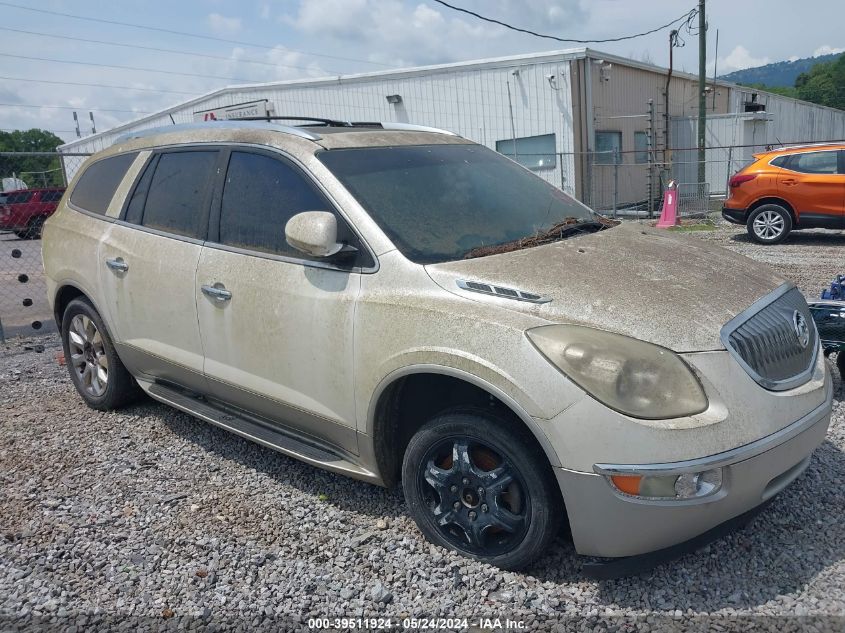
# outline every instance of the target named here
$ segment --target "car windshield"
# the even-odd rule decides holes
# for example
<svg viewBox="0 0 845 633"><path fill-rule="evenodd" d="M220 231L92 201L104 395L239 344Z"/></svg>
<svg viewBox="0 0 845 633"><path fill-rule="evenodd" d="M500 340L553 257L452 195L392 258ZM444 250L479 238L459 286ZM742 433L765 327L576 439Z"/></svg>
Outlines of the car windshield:
<svg viewBox="0 0 845 633"><path fill-rule="evenodd" d="M362 205L405 256L418 263L434 263L482 256L551 241L548 231L553 230L555 240L587 231L570 230L574 224L595 227L598 218L588 208L512 161L485 147L473 144L449 144L343 149L322 151L317 156Z"/></svg>

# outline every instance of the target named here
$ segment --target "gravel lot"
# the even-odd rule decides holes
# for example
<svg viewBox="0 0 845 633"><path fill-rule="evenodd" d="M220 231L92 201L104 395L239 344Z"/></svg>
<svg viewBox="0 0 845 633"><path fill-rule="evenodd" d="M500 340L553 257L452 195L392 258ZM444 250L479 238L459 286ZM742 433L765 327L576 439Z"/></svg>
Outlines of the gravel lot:
<svg viewBox="0 0 845 633"><path fill-rule="evenodd" d="M748 528L640 577L601 582L586 580L579 571L581 561L563 536L541 562L526 573L510 573L466 560L425 542L405 513L402 495L309 467L150 401L116 413L97 413L84 407L56 359L59 341L54 335L12 341L0 354L0 630L34 627L125 628L200 627L210 622L222 627L306 629L309 617L391 616L395 625L404 616L462 617L477 628L483 618L508 618L540 630L694 629L841 630L845 627L845 490L845 410L842 385L837 378L834 420L826 442L817 452L808 471ZM695 234L774 266L813 297L844 266L845 235L823 232L796 234L786 245L766 248L749 243L740 229L725 225L714 231Z"/></svg>

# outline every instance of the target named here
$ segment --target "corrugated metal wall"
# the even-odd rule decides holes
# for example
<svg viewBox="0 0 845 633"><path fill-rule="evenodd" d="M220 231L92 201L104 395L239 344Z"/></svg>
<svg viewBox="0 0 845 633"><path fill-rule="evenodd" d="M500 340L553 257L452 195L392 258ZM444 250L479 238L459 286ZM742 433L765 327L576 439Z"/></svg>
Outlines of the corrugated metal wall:
<svg viewBox="0 0 845 633"><path fill-rule="evenodd" d="M753 154L773 146L845 139L845 112L772 94L739 88L731 89L730 102L732 114L708 116L706 135L706 178L710 195L726 192L728 178L750 161ZM697 142L697 117L677 117L672 119L672 144L677 150L673 152L672 176L678 183L697 183L697 151L684 149L695 147ZM765 112L744 112L746 102L751 102L751 94L757 94L756 103L765 105Z"/></svg>
<svg viewBox="0 0 845 633"><path fill-rule="evenodd" d="M228 91L223 94L187 104L171 113L176 123L191 122L195 111L231 105L261 99L269 99L277 115L299 115L350 120L407 122L447 129L494 149L497 140L554 133L556 137L556 151L564 155L563 165L559 160L554 167L535 172L552 183L574 194L573 129L570 79L568 58L541 63L515 63L502 67L445 70L394 76L270 86ZM65 151L98 151L109 146L126 129L69 144ZM163 114L133 126L133 130L172 125L170 114ZM388 103L386 96L397 94L403 98L400 104ZM508 99L508 87L511 93L512 119ZM555 74L554 83L546 78Z"/></svg>

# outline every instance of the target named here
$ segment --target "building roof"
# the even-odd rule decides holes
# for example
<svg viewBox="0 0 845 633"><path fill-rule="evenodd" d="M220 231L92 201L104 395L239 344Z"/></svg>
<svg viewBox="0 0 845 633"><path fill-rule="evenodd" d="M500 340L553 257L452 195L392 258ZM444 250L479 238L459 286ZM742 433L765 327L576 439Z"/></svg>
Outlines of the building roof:
<svg viewBox="0 0 845 633"><path fill-rule="evenodd" d="M58 148L68 150L78 145L106 135L131 130L161 117L180 112L190 107L202 105L215 98L231 93L245 93L276 88L333 86L368 82L381 79L400 79L446 72L464 72L494 68L509 68L541 63L560 62L581 59L591 59L663 74L667 73L669 69L653 64L634 60L584 47L574 48L423 66L317 78L305 78L268 82L230 85L178 103L172 106L136 119L107 130L65 143ZM739 86L723 80L708 78L708 84L731 88ZM697 76L674 69L673 76L697 81ZM760 90L752 89L760 94L773 94Z"/></svg>

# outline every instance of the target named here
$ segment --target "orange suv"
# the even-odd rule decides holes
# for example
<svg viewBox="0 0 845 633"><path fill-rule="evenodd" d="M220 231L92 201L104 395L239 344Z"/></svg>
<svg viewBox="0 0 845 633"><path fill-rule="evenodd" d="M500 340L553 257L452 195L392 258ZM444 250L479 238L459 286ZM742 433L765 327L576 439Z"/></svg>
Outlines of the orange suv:
<svg viewBox="0 0 845 633"><path fill-rule="evenodd" d="M754 155L755 160L730 179L728 196L721 215L730 222L746 225L750 238L758 243L771 244L783 241L791 230L813 228L845 229L845 143L786 147Z"/></svg>

